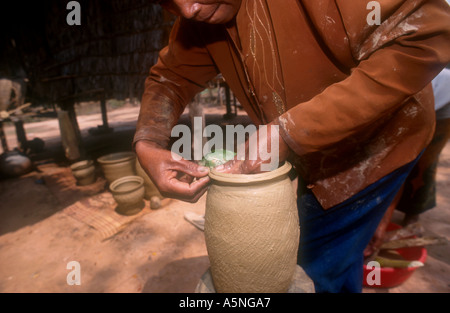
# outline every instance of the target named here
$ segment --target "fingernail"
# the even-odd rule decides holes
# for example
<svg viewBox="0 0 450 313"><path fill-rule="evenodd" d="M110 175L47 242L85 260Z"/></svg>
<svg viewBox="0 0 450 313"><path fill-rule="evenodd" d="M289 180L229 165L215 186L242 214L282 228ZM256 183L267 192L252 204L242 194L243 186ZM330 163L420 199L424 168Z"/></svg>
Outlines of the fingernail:
<svg viewBox="0 0 450 313"><path fill-rule="evenodd" d="M200 167L197 169L201 172L206 172L210 170L206 167Z"/></svg>

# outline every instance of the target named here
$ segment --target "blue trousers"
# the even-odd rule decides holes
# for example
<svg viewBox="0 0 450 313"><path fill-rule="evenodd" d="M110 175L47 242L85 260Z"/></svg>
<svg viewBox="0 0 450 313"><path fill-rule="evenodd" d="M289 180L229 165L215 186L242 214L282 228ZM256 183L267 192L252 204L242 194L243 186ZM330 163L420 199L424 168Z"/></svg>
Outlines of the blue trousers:
<svg viewBox="0 0 450 313"><path fill-rule="evenodd" d="M323 209L311 191L299 181L299 186L297 203L299 212L300 228L300 240L298 256L298 263L305 271L313 281L316 293L330 292L334 293L341 292L362 292L363 280L363 251L373 236L380 221L418 159L400 168L371 185L344 202L327 210Z"/></svg>

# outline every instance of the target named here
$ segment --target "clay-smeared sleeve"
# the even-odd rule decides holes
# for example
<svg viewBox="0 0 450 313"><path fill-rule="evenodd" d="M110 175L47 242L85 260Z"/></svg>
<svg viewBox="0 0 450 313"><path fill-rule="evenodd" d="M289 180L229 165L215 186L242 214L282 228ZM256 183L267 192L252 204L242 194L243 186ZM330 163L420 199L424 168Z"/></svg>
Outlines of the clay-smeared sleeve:
<svg viewBox="0 0 450 313"><path fill-rule="evenodd" d="M157 63L150 69L150 73L145 82L145 87L133 142L133 147L138 140L152 141L167 149L170 139L171 128L176 124L186 105L196 94L204 89L208 81L217 76L217 70L210 56L204 47L202 41L191 22L181 19L176 20L170 36L168 46L161 50Z"/></svg>
<svg viewBox="0 0 450 313"><path fill-rule="evenodd" d="M328 148L353 135L393 112L408 98L422 90L450 61L450 10L444 0L418 0L396 1L402 5L394 8L392 14L384 19L381 25L372 29L363 29L367 11L362 11L359 18L363 20L359 26L355 26L355 7L352 1L338 1L342 19L352 46L354 57L358 64L346 79L330 86L307 102L298 104L277 118L274 123L280 125L281 134L289 146L300 156ZM368 35L364 38L360 38L363 33Z"/></svg>

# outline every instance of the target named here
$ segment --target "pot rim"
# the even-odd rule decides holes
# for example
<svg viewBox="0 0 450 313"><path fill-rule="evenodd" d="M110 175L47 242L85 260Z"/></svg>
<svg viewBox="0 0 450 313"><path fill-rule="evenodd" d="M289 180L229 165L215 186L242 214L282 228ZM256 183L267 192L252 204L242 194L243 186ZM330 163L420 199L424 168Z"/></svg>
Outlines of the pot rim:
<svg viewBox="0 0 450 313"><path fill-rule="evenodd" d="M102 164L112 164L130 160L134 158L136 158L136 156L134 152L124 151L122 152L117 152L105 155L98 158L97 161ZM114 158L114 157L118 157L119 158Z"/></svg>
<svg viewBox="0 0 450 313"><path fill-rule="evenodd" d="M111 191L112 192L118 194L122 193L126 193L137 190L143 186L144 180L142 177L138 176L126 176L115 180L111 183L109 187ZM135 186L131 188L124 190L116 190L117 187L126 182L136 182L139 184Z"/></svg>
<svg viewBox="0 0 450 313"><path fill-rule="evenodd" d="M255 174L235 174L225 173L219 172L214 169L211 169L209 175L210 178L216 181L229 183L240 184L252 184L252 183L269 181L283 176L287 174L291 170L292 166L287 160L283 165L276 169L272 171Z"/></svg>
<svg viewBox="0 0 450 313"><path fill-rule="evenodd" d="M77 162L70 165L71 170L74 171L85 169L93 165L93 160L84 160Z"/></svg>

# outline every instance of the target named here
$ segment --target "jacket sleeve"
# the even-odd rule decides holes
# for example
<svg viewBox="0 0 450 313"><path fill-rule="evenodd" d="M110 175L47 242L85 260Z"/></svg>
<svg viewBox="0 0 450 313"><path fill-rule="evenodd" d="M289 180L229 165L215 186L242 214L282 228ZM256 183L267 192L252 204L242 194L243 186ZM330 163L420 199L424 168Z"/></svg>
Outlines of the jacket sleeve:
<svg viewBox="0 0 450 313"><path fill-rule="evenodd" d="M204 89L208 81L217 76L217 69L195 30L193 22L178 18L174 25L169 40L168 46L161 50L157 63L150 69L150 73L145 82L145 87L133 142L133 147L138 140L152 141L165 148L169 145L171 130L176 124L185 107L197 93Z"/></svg>
<svg viewBox="0 0 450 313"><path fill-rule="evenodd" d="M345 79L328 87L321 93L306 102L298 104L277 118L274 123L279 125L283 138L296 154L301 156L335 146L343 140L364 130L368 126L381 120L398 109L405 100L422 90L440 71L450 60L450 7L442 0L414 0L398 1L394 0L381 2L391 4L389 14L384 13L381 25L368 27L366 20L367 11L365 5L359 14L353 1L336 0L352 50L353 56L358 65L352 69L350 75Z"/></svg>

